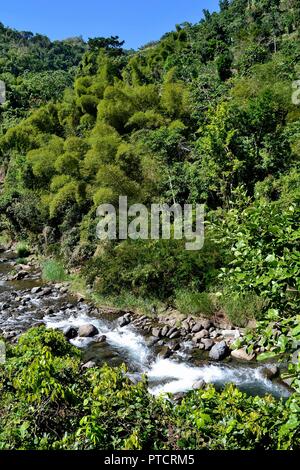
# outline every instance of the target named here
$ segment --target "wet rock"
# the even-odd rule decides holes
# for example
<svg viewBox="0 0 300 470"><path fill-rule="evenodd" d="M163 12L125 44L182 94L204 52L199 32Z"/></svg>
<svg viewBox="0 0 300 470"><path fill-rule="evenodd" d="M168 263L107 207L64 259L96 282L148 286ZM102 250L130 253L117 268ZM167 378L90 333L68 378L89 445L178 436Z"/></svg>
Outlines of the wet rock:
<svg viewBox="0 0 300 470"><path fill-rule="evenodd" d="M39 293L42 289L41 286L37 286L39 287L35 287L31 289L31 294L35 295L35 294Z"/></svg>
<svg viewBox="0 0 300 470"><path fill-rule="evenodd" d="M169 346L173 351L178 351L180 348L180 343L178 342L171 342L170 341Z"/></svg>
<svg viewBox="0 0 300 470"><path fill-rule="evenodd" d="M39 296L47 296L51 294L52 292L52 288L48 287L44 288L39 294Z"/></svg>
<svg viewBox="0 0 300 470"><path fill-rule="evenodd" d="M215 344L212 348L209 353L209 357L213 360L219 361L223 359L228 356L229 352L229 349L225 341L221 341L221 342Z"/></svg>
<svg viewBox="0 0 300 470"><path fill-rule="evenodd" d="M74 327L70 326L68 327L66 327L63 332L65 337L68 339L73 339L77 337L78 335L78 329Z"/></svg>
<svg viewBox="0 0 300 470"><path fill-rule="evenodd" d="M83 369L89 369L97 367L97 366L96 362L92 361L89 361L83 365L82 368Z"/></svg>
<svg viewBox="0 0 300 470"><path fill-rule="evenodd" d="M202 344L204 344L205 350L206 351L210 351L214 344L214 341L208 338L206 339L202 339Z"/></svg>
<svg viewBox="0 0 300 470"><path fill-rule="evenodd" d="M167 336L171 339L179 338L180 336L180 331L175 331L170 335Z"/></svg>
<svg viewBox="0 0 300 470"><path fill-rule="evenodd" d="M102 335L100 336L96 339L97 344L98 343L105 343L107 339L108 338L104 335Z"/></svg>
<svg viewBox="0 0 300 470"><path fill-rule="evenodd" d="M234 350L231 352L231 356L235 359L243 361L250 361L254 360L255 356L255 354L248 354L245 349L241 348L241 349Z"/></svg>
<svg viewBox="0 0 300 470"><path fill-rule="evenodd" d="M164 349L159 353L159 355L162 359L166 359L172 356L173 355L173 351L168 347Z"/></svg>
<svg viewBox="0 0 300 470"><path fill-rule="evenodd" d="M130 318L128 317L122 316L124 317L122 317L118 320L119 324L120 327L124 327L130 324Z"/></svg>
<svg viewBox="0 0 300 470"><path fill-rule="evenodd" d="M99 333L97 328L92 324L86 324L79 327L78 335L81 337L92 337L98 334Z"/></svg>
<svg viewBox="0 0 300 470"><path fill-rule="evenodd" d="M279 367L275 365L270 365L262 370L262 373L264 377L270 380L274 379L275 378L279 375Z"/></svg>
<svg viewBox="0 0 300 470"><path fill-rule="evenodd" d="M206 386L206 382L202 379L194 383L192 388L195 390L197 390L204 389Z"/></svg>
<svg viewBox="0 0 300 470"><path fill-rule="evenodd" d="M22 271L19 272L12 277L12 280L20 280L24 279L27 275L27 273Z"/></svg>

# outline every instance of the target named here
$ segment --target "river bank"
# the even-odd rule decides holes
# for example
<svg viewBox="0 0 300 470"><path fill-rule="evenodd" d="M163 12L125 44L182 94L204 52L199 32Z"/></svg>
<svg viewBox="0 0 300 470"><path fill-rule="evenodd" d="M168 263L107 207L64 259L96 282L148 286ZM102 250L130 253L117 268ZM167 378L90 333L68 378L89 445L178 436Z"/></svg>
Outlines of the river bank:
<svg viewBox="0 0 300 470"><path fill-rule="evenodd" d="M70 283L46 283L42 281L38 261L31 257L27 265L17 264L13 250L1 253L0 272L0 328L2 336L15 343L20 335L30 327L44 324L48 327L62 330L69 341L83 351L82 362L83 368L96 367L105 363L115 366L125 363L133 380L138 381L143 373L147 374L151 390L156 394L162 392L181 393L196 387L201 387L206 383L212 383L220 387L229 381L234 383L252 395L270 393L276 396L288 396L289 392L279 379L280 368L275 364L257 364L254 356L249 357L244 350L232 351L231 344L245 333L241 329L228 329L228 324L214 323L211 319L186 317L174 311L165 312L161 314L154 313L149 317L130 310L123 310L107 307L99 307L85 300L81 294L70 292Z"/></svg>

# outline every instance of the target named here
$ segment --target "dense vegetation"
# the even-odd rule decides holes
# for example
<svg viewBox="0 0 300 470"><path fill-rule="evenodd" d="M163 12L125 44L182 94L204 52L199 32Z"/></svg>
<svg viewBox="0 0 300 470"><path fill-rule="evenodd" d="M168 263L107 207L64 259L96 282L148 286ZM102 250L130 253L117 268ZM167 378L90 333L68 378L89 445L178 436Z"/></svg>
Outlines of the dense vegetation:
<svg viewBox="0 0 300 470"><path fill-rule="evenodd" d="M26 116L31 109L37 108L51 100L56 100L62 97L64 89L72 84L83 53L86 49L86 45L81 38L72 38L62 41L51 42L48 37L26 31L20 32L6 27L0 22L0 80L5 82L7 93L6 105L0 107L0 133L4 132Z"/></svg>
<svg viewBox="0 0 300 470"><path fill-rule="evenodd" d="M266 449L288 449L299 448L300 442L297 414L300 406L299 397L294 396L284 403L273 398L248 397L230 384L220 393L212 387L190 393L177 405L167 400L155 398L148 393L146 379L134 386L127 377L125 368L112 369L106 367L84 371L80 370L79 351L65 341L62 333L40 327L28 331L20 340L17 346L9 347L7 362L0 370L0 449L127 449L166 449L170 450L187 449L226 450L245 449L253 450Z"/></svg>
<svg viewBox="0 0 300 470"><path fill-rule="evenodd" d="M197 24L176 25L176 30L136 52L126 51L117 37L93 39L86 46L80 40L49 43L44 37L28 35L0 28L0 42L5 44L0 61L0 78L8 83L9 101L1 111L0 172L2 187L0 198L0 229L38 248L48 256L64 258L69 268L79 267L88 284L101 296L119 297L128 291L139 297L176 305L184 312L207 313L224 312L234 324L244 326L254 318L259 321L257 332L248 336L248 348L262 343L270 354L292 353L299 348L299 287L300 257L299 207L300 107L292 103L292 83L300 75L300 6L298 0L221 0L219 13L204 12L204 19ZM36 359L30 351L20 360L17 345L6 367L4 402L14 398L15 411L3 411L0 419L10 423L0 437L9 446L106 447L136 447L287 448L300 445L293 433L298 425L299 406L297 393L284 405L270 399L246 398L236 390L227 389L219 395L215 390L194 393L173 410L167 402L157 402L148 395L144 385L134 386L127 383L120 371L90 372L81 377L72 351L62 358L47 350ZM99 242L96 238L96 209L100 203L117 204L119 195L128 195L128 203L204 203L206 207L206 231L204 248L197 252L186 252L183 241L171 240ZM54 431L48 439L48 424L31 412L23 424L21 445L18 424L11 423L8 416L19 416L29 395L42 406L52 407ZM120 424L110 439L100 423L102 412L109 418L113 406L120 412ZM72 423L78 431L62 437L58 419ZM134 421L122 402L125 396L133 402ZM93 404L87 399L89 389L101 398ZM35 419L36 440L26 431ZM116 388L120 402L113 402L109 387ZM58 396L68 402L56 414ZM296 365L291 371L297 386L299 373ZM78 387L87 394L83 409ZM21 379L33 376L32 386ZM151 416L163 421L154 426ZM85 49L80 66L73 71ZM15 365L22 361L23 371ZM140 424L133 423L141 415Z"/></svg>

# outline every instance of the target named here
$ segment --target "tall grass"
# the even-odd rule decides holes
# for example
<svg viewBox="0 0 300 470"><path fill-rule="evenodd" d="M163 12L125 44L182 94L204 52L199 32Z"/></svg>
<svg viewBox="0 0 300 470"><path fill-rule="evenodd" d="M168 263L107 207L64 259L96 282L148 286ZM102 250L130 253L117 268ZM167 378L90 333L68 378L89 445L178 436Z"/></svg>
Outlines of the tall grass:
<svg viewBox="0 0 300 470"><path fill-rule="evenodd" d="M53 282L62 282L68 280L68 275L67 275L63 266L59 261L55 260L48 260L43 263L42 268L42 276L43 280Z"/></svg>
<svg viewBox="0 0 300 470"><path fill-rule="evenodd" d="M208 293L204 292L201 293L183 289L176 290L175 306L182 314L201 315L207 317L211 317L214 313L214 306L210 296Z"/></svg>
<svg viewBox="0 0 300 470"><path fill-rule="evenodd" d="M263 312L267 306L267 300L263 299L252 293L245 293L237 295L226 295L220 298L220 304L225 313L232 323L237 326L244 327L247 325L250 320L257 320L261 318L263 314Z"/></svg>

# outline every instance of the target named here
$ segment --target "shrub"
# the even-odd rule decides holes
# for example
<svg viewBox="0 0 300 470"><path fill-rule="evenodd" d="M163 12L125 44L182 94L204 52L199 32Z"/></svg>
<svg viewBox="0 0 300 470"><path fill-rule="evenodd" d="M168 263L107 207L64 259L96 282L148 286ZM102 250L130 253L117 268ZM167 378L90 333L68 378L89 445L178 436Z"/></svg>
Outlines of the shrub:
<svg viewBox="0 0 300 470"><path fill-rule="evenodd" d="M17 244L16 251L18 258L25 258L30 255L30 249L26 243L25 242L21 242Z"/></svg>

